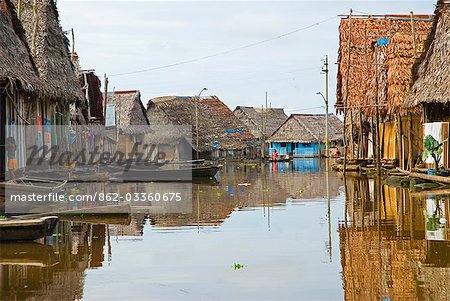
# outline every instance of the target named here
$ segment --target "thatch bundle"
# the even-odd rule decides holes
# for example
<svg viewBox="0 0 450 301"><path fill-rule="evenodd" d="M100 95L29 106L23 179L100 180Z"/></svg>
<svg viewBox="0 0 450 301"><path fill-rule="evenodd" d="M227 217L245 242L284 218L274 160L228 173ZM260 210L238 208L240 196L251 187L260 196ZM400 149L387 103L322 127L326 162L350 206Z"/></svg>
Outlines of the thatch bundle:
<svg viewBox="0 0 450 301"><path fill-rule="evenodd" d="M74 71L74 68L70 60L67 39L59 23L59 18L55 2L54 0L21 0L20 7L19 18L25 31L26 40L29 46L32 58L37 67L40 78L44 81L45 85L44 89L47 96L56 99L61 99L72 102L84 98L79 84ZM18 10L19 7L19 0L12 0Z"/></svg>
<svg viewBox="0 0 450 301"><path fill-rule="evenodd" d="M409 108L415 107L425 103L439 103L446 104L450 103L450 3L440 0L437 6L432 31L429 38L427 52L422 58L421 63L415 71L415 81L406 101L405 106Z"/></svg>
<svg viewBox="0 0 450 301"><path fill-rule="evenodd" d="M27 92L36 92L40 87L40 82L37 76L37 74L29 55L23 36L23 29L21 28L11 4L8 0L3 0L0 10L0 82L8 82L13 84L17 87Z"/></svg>
<svg viewBox="0 0 450 301"><path fill-rule="evenodd" d="M374 81L375 74L374 45L379 39L386 38L390 40L397 34L412 37L412 24L409 16L387 16L381 17L352 18L351 23L352 28L349 34L349 18L342 18L340 26L340 42L338 62L339 62L338 74L337 97L337 108L342 107L347 97L347 106L356 108L353 111L360 111L367 115L372 115L374 111L375 82ZM416 41L420 41L426 37L431 27L430 16L413 16ZM403 47L399 44L394 44L390 50L390 41L386 49L378 49L378 61L385 64L397 64L394 59L395 51L395 47ZM408 76L407 71L391 70L380 67L379 72L379 82L385 82L389 80L389 76ZM380 104L386 103L390 105L392 101L391 97L395 95L397 101L401 101L398 97L399 92L390 95L389 89L379 87ZM348 71L349 37L350 33L350 68ZM394 84L400 84L401 81L397 79ZM400 60L402 59L402 54L399 54ZM349 76L347 80L347 72Z"/></svg>

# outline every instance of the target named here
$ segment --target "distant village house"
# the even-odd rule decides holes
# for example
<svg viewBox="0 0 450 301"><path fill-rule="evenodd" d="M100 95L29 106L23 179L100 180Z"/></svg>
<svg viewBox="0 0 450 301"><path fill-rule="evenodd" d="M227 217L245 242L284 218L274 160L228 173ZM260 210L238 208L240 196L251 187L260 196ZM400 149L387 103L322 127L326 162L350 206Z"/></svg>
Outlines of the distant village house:
<svg viewBox="0 0 450 301"><path fill-rule="evenodd" d="M325 154L325 146L326 134L325 136L326 115L322 114L292 114L273 134L267 141L270 145L269 152L272 154L275 150L280 156L301 157L318 157ZM334 147L332 155L337 152L343 141L342 128L342 123L335 115L330 114L328 118L329 138L330 145Z"/></svg>

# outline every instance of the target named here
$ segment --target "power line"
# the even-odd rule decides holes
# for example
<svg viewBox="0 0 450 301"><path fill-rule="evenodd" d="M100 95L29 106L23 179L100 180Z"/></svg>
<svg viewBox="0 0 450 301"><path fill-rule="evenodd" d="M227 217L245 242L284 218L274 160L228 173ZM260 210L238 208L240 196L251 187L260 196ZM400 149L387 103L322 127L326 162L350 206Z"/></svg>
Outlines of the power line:
<svg viewBox="0 0 450 301"><path fill-rule="evenodd" d="M111 73L110 77L115 77L135 74L148 72L163 69L182 65L199 61L219 56L227 54L245 49L256 46L279 39L283 38L290 35L315 27L339 17L339 14L334 16L309 25L274 37L257 42L234 48L228 50L205 56L193 59L182 61L176 63L145 69L135 71L112 74Z"/></svg>
<svg viewBox="0 0 450 301"><path fill-rule="evenodd" d="M287 110L284 112L296 112L307 111L315 109L324 108L324 106L320 106L316 107L307 108L295 109Z"/></svg>

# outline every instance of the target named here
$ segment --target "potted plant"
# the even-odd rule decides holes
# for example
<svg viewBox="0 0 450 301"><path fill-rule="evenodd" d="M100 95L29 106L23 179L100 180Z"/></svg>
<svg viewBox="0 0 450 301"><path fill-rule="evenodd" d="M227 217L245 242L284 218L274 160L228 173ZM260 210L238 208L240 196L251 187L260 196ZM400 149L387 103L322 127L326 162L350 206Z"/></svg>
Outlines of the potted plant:
<svg viewBox="0 0 450 301"><path fill-rule="evenodd" d="M435 164L435 169L433 170L429 170L429 173L432 174L438 173L439 169L439 163L441 159L441 157L443 153L443 143L440 143L430 134L425 137L424 142L424 147L423 160L425 163L427 159L430 155L433 159Z"/></svg>

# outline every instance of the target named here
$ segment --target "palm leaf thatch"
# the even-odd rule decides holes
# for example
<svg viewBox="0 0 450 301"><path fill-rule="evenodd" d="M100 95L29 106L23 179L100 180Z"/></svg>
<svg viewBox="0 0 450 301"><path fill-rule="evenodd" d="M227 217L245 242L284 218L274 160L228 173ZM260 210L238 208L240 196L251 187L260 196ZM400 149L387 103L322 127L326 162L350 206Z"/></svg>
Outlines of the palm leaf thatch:
<svg viewBox="0 0 450 301"><path fill-rule="evenodd" d="M40 82L32 62L24 40L20 38L21 29L18 21L9 1L3 0L0 9L0 82L8 82L12 83L18 88L30 93L36 92L40 87Z"/></svg>
<svg viewBox="0 0 450 301"><path fill-rule="evenodd" d="M373 114L373 104L375 86L372 81L375 77L374 49L373 45L380 39L385 38L392 40L396 34L403 35L394 39L394 44L381 52L379 58L383 64L388 64L393 69L380 72L381 82L389 82L390 77L393 81L391 87L387 86L379 91L382 100L388 102L388 106L402 101L402 92L397 85L409 80L409 73L405 70L411 63L411 49L404 45L406 39L412 36L413 28L410 15L386 15L381 17L359 17L351 19L350 46L349 42L349 17L342 18L340 26L340 40L338 60L339 65L337 79L337 109L341 112L346 99L349 108L367 115ZM426 39L431 27L431 16L425 15L412 15L414 26L414 35L419 44ZM400 50L404 48L396 57L396 50ZM348 60L350 48L350 63ZM369 96L366 95L369 90Z"/></svg>
<svg viewBox="0 0 450 301"><path fill-rule="evenodd" d="M55 99L73 102L77 100L84 99L80 86L74 71L74 68L69 56L68 43L67 39L59 23L59 18L55 0L20 0L20 12L18 11L19 18L25 31L26 39L30 49L33 60L37 68L40 77L45 84L45 88L46 96ZM16 7L19 8L19 0L12 0Z"/></svg>
<svg viewBox="0 0 450 301"><path fill-rule="evenodd" d="M108 98L108 104L114 104L116 111L116 124L123 127L130 126L134 126L138 129L140 125L144 128L148 128L149 122L147 118L145 109L141 101L141 96L139 91L131 90L133 91L118 91L114 92L112 96Z"/></svg>
<svg viewBox="0 0 450 301"><path fill-rule="evenodd" d="M198 108L198 112L199 152L205 152L210 151L214 148L218 148L224 150L242 150L255 144L255 139L248 129L219 98L215 96L198 98L194 97L169 96L151 99L147 105L147 115L151 125L158 125L171 124L189 127L192 131L192 141L196 141L196 132L195 127L196 123L195 112L195 105L197 102ZM196 149L196 143L192 146Z"/></svg>
<svg viewBox="0 0 450 301"><path fill-rule="evenodd" d="M415 71L415 81L407 98L405 106L409 108L415 107L424 104L450 104L450 2L446 1L440 0L437 5L435 17L432 31L430 35L427 50L421 61Z"/></svg>
<svg viewBox="0 0 450 301"><path fill-rule="evenodd" d="M404 107L405 102L411 86L413 82L413 65L419 57L425 50L425 45L428 35L422 34L416 35L400 33L396 33L389 41L387 45L377 46L378 77L378 100L380 104L385 104L380 109L381 116L388 119L396 114L404 115L408 113L418 113L417 107L408 109ZM375 78L370 81L369 87L364 104L368 106L364 110L367 116L374 116L376 100L375 97L377 89ZM429 22L429 30L431 30L431 22ZM376 55L374 51L373 57Z"/></svg>
<svg viewBox="0 0 450 301"><path fill-rule="evenodd" d="M282 108L256 108L252 107L238 106L234 111L234 113L243 123L247 125L250 130L255 137L259 137L263 134L267 137L271 136L273 133L288 117Z"/></svg>
<svg viewBox="0 0 450 301"><path fill-rule="evenodd" d="M325 141L326 137L325 129L326 115L322 114L312 115L314 114L292 114L273 134L266 142L281 142L304 143L319 143ZM330 114L328 118L328 125L329 135L328 140L334 142L343 140L342 129L342 122L334 115Z"/></svg>

